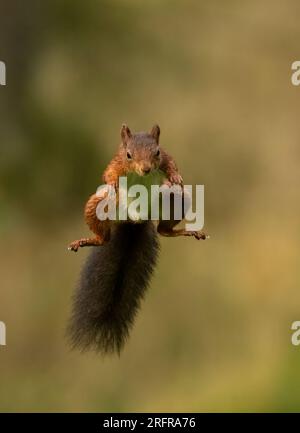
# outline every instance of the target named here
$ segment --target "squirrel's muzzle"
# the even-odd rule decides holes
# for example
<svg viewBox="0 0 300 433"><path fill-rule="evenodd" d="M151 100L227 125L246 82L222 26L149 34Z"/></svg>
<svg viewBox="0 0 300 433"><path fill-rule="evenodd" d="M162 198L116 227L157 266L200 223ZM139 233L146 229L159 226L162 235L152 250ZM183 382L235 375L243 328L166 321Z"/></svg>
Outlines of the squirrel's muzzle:
<svg viewBox="0 0 300 433"><path fill-rule="evenodd" d="M136 165L135 169L137 173L141 176L142 176L146 175L150 173L152 169L151 165L145 164L147 165L143 164L142 165L138 164L140 165Z"/></svg>

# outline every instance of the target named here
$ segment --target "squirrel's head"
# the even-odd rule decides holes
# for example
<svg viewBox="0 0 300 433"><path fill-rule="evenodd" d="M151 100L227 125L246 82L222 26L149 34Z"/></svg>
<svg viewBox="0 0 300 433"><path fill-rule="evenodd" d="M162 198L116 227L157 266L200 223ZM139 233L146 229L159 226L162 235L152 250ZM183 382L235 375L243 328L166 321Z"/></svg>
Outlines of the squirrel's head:
<svg viewBox="0 0 300 433"><path fill-rule="evenodd" d="M152 129L149 133L143 132L132 134L127 125L123 124L121 129L121 133L123 154L124 161L127 167L128 172L135 172L141 176L149 174L150 172L159 168L161 161L161 153L159 143L160 129L158 125L154 125Z"/></svg>

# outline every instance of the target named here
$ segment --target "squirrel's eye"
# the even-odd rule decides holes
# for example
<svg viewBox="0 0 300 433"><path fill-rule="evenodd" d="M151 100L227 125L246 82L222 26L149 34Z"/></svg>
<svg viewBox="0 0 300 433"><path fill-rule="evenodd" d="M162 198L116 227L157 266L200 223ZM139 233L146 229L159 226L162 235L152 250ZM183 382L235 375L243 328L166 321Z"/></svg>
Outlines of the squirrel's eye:
<svg viewBox="0 0 300 433"><path fill-rule="evenodd" d="M160 154L160 150L158 150L156 154L157 158Z"/></svg>
<svg viewBox="0 0 300 433"><path fill-rule="evenodd" d="M127 153L127 157L128 159L132 159L132 157L130 153L128 151Z"/></svg>

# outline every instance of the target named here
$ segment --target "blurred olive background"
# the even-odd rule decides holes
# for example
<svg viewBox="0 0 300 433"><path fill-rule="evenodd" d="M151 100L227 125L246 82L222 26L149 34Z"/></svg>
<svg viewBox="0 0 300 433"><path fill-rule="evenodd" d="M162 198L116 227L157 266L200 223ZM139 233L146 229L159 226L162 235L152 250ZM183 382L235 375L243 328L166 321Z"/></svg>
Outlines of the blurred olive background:
<svg viewBox="0 0 300 433"><path fill-rule="evenodd" d="M300 320L299 203L300 169L300 131L299 127L300 89L291 85L291 63L299 58L299 4L298 0L193 1L173 0L139 1L1 0L0 37L0 59L7 64L7 87L0 87L0 200L1 270L0 319L7 325L7 347L0 347L0 411L300 411L300 348L291 345L291 322ZM76 255L67 251L68 242L89 233L82 216L85 200L99 185L102 173L119 143L119 129L124 120L134 130L148 130L156 121L162 127L161 143L175 158L187 184L205 184L205 228L212 238L204 243L185 238L161 239L162 249L158 268L128 343L120 358L70 351L64 336L72 292L88 251L82 250Z"/></svg>

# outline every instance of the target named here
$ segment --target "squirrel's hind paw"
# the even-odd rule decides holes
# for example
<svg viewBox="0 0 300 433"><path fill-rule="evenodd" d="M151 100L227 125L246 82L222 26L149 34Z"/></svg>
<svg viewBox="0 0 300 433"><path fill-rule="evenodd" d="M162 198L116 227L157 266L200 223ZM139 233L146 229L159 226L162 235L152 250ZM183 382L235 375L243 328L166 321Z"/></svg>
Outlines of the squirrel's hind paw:
<svg viewBox="0 0 300 433"><path fill-rule="evenodd" d="M201 231L195 231L197 232L192 232L192 235L198 240L202 239L203 240L209 239L209 235L208 235Z"/></svg>
<svg viewBox="0 0 300 433"><path fill-rule="evenodd" d="M80 245L80 241L74 241L69 245L68 250L71 251L77 252Z"/></svg>

